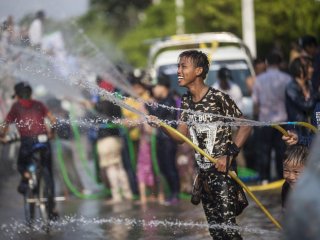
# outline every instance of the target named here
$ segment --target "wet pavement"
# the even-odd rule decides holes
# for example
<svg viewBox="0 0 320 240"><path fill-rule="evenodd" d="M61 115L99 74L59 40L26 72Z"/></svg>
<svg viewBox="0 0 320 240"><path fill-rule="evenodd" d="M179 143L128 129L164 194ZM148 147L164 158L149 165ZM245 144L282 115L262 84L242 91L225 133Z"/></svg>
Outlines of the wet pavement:
<svg viewBox="0 0 320 240"><path fill-rule="evenodd" d="M127 201L119 204L107 204L105 200L81 200L72 197L63 202L56 204L60 214L60 219L56 222L52 224L50 233L46 234L37 223L34 228L29 228L24 225L24 217L22 196L16 192L16 186L18 181L18 177L14 175L1 182L0 190L0 239L45 240L98 239L116 239L114 240L136 239L211 239L208 232L204 214L201 206L194 206L187 200L181 200L178 205L170 206L164 206L157 203L150 203L144 207L136 203ZM242 236L246 239L281 239L280 233L275 227L256 206L252 201L250 205L238 219ZM258 197L276 219L281 218L280 195L279 191L267 192L257 194Z"/></svg>

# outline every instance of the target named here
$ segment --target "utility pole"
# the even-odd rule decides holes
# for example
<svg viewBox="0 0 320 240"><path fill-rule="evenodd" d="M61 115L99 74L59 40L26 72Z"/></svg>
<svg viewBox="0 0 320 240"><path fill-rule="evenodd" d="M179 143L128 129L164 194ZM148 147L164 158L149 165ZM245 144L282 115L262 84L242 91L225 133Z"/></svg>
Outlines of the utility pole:
<svg viewBox="0 0 320 240"><path fill-rule="evenodd" d="M185 33L185 29L184 24L185 20L183 14L184 4L184 0L175 0L176 12L176 34L181 34Z"/></svg>
<svg viewBox="0 0 320 240"><path fill-rule="evenodd" d="M242 30L243 40L244 42L248 47L249 48L253 58L256 58L257 53L256 50L256 42L255 27L254 6L254 0L242 0Z"/></svg>

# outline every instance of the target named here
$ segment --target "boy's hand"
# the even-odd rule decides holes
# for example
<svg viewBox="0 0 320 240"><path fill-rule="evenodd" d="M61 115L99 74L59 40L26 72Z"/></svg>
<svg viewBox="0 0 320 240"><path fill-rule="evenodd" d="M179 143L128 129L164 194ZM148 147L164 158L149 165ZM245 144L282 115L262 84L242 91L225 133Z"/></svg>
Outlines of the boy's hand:
<svg viewBox="0 0 320 240"><path fill-rule="evenodd" d="M227 160L227 156L222 156L217 159L217 163L215 164L215 168L220 172L221 172L225 173L226 171ZM231 164L231 161L230 162Z"/></svg>
<svg viewBox="0 0 320 240"><path fill-rule="evenodd" d="M148 116L147 117L147 121L149 125L153 127L158 128L160 127L159 121L160 123L160 121L156 116L150 115Z"/></svg>
<svg viewBox="0 0 320 240"><path fill-rule="evenodd" d="M295 132L289 131L288 130L288 134L287 136L283 135L282 137L282 141L283 139L287 145L294 145L298 143L298 136Z"/></svg>

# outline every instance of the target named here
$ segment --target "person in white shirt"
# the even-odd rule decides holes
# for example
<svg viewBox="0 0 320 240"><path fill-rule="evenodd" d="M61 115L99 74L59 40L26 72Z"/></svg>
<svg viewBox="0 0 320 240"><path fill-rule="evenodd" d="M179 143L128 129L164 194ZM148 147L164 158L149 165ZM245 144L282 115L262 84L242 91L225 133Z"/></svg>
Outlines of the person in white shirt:
<svg viewBox="0 0 320 240"><path fill-rule="evenodd" d="M32 22L29 28L29 32L28 33L30 41L30 45L36 48L41 47L42 38L43 32L43 22L45 17L45 13L43 11L39 11L36 13L36 17Z"/></svg>
<svg viewBox="0 0 320 240"><path fill-rule="evenodd" d="M212 87L223 92L224 93L228 94L234 101L240 109L241 111L242 109L242 98L243 96L240 87L235 83L231 81L232 79L231 71L226 67L221 67L217 73L218 81L214 83Z"/></svg>

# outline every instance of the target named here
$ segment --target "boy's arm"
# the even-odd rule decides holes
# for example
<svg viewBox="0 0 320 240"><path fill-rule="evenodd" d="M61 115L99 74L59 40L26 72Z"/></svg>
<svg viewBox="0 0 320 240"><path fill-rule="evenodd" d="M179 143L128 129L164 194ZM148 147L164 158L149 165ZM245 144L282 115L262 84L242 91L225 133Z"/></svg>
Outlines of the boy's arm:
<svg viewBox="0 0 320 240"><path fill-rule="evenodd" d="M56 122L57 124L57 120L55 116L49 111L47 114L47 118L49 119L50 123L50 128L48 130L48 134L49 138L52 138L54 135L54 128L56 128L57 127Z"/></svg>
<svg viewBox="0 0 320 240"><path fill-rule="evenodd" d="M7 122L3 122L0 126L0 137L3 137L8 133L9 129L9 124Z"/></svg>
<svg viewBox="0 0 320 240"><path fill-rule="evenodd" d="M234 138L234 139L233 143L234 142L238 148L241 148L244 144L249 136L251 132L252 128L251 126L240 126Z"/></svg>
<svg viewBox="0 0 320 240"><path fill-rule="evenodd" d="M7 143L7 139L6 136L9 130L9 124L5 122L3 122L0 126L0 142L3 143Z"/></svg>
<svg viewBox="0 0 320 240"><path fill-rule="evenodd" d="M251 132L252 128L251 126L240 126L235 135L233 142L236 146L237 151L240 151L240 149L244 144ZM222 172L226 172L227 166L227 156L221 156L221 157L217 159L217 164L216 162L215 167L218 171ZM231 160L230 163L228 164L231 164Z"/></svg>
<svg viewBox="0 0 320 240"><path fill-rule="evenodd" d="M49 111L47 114L47 116L49 120L51 125L55 125L57 121L55 116Z"/></svg>

